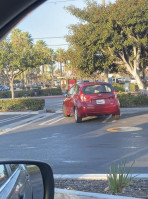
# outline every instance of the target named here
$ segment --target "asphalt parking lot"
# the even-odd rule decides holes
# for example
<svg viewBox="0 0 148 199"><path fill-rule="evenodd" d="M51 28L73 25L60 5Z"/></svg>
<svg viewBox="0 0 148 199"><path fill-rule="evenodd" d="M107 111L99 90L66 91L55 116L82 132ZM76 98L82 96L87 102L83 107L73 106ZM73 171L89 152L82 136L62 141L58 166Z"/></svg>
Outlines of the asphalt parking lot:
<svg viewBox="0 0 148 199"><path fill-rule="evenodd" d="M0 128L4 126L6 126L10 124L14 124L13 123L21 121L25 119L30 118L34 116L33 114L15 114L13 115L0 115Z"/></svg>

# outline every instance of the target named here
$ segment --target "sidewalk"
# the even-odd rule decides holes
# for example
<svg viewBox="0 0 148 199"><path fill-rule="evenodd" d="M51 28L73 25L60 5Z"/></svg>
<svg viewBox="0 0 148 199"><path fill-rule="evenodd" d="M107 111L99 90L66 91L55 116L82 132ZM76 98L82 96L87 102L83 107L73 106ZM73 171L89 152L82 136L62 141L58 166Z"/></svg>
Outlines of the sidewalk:
<svg viewBox="0 0 148 199"><path fill-rule="evenodd" d="M65 98L65 96L63 95L54 95L50 96L42 96L30 97L31 98L37 98L48 99L52 99Z"/></svg>

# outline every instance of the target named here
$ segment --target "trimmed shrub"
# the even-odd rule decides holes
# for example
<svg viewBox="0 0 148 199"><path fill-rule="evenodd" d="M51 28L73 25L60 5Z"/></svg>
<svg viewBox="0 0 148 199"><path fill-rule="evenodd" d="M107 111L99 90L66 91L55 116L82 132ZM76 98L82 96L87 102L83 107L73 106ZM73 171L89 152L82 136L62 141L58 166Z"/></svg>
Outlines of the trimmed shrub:
<svg viewBox="0 0 148 199"><path fill-rule="evenodd" d="M0 111L20 111L33 110L31 111L43 110L43 109L45 105L45 101L44 99L36 98L23 98L21 99L6 99L0 100Z"/></svg>
<svg viewBox="0 0 148 199"><path fill-rule="evenodd" d="M58 88L54 88L46 89L39 90L39 96L46 96L57 95L61 95L62 93L61 89L59 86Z"/></svg>
<svg viewBox="0 0 148 199"><path fill-rule="evenodd" d="M118 96L118 97L120 104L121 107L147 107L148 105L148 96L146 95L139 95L141 94L136 95L132 95L129 93L125 94L127 93L120 93L119 91Z"/></svg>
<svg viewBox="0 0 148 199"><path fill-rule="evenodd" d="M9 91L0 91L0 98L11 98L11 92Z"/></svg>
<svg viewBox="0 0 148 199"><path fill-rule="evenodd" d="M130 86L129 90L132 92L133 91L134 92L135 91L139 91L138 85L136 84L130 84Z"/></svg>
<svg viewBox="0 0 148 199"><path fill-rule="evenodd" d="M59 86L58 88L44 89L40 90L40 89L36 91L38 97L39 96L44 96L57 95L61 95L62 93L61 89ZM16 98L23 97L29 97L36 96L35 94L35 90L33 89L31 90L27 90L29 91L24 90L18 91L14 91L15 95ZM9 91L0 91L0 98L11 98L11 92Z"/></svg>
<svg viewBox="0 0 148 199"><path fill-rule="evenodd" d="M113 83L112 85L114 88L116 92L125 92L125 84ZM136 84L130 84L129 90L130 92L139 91L138 85Z"/></svg>
<svg viewBox="0 0 148 199"><path fill-rule="evenodd" d="M124 92L125 90L125 85L124 84L114 83L112 85L116 92Z"/></svg>

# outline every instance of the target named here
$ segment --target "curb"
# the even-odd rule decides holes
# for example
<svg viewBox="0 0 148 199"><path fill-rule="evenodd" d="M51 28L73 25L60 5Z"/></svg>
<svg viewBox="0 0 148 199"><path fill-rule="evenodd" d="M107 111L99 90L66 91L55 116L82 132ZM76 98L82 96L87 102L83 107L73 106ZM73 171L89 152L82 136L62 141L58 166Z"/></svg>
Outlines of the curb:
<svg viewBox="0 0 148 199"><path fill-rule="evenodd" d="M121 112L130 112L128 111L133 112L138 112L142 111L140 112L144 111L148 111L148 107L137 107L133 108L120 108Z"/></svg>
<svg viewBox="0 0 148 199"><path fill-rule="evenodd" d="M41 96L29 97L32 98L37 98L48 99L52 99L61 98L65 98L65 96L63 95L53 95L51 96Z"/></svg>
<svg viewBox="0 0 148 199"><path fill-rule="evenodd" d="M40 110L38 111L26 111L22 112L24 111L16 112L0 112L0 115L20 115L18 114L23 115L21 114L26 115L34 115L46 113L46 110Z"/></svg>
<svg viewBox="0 0 148 199"><path fill-rule="evenodd" d="M123 196L118 196L106 194L99 193L87 192L71 190L55 188L55 198L58 199L93 199L141 199L139 198ZM54 177L56 179L75 179L92 180L106 180L107 178L107 174L62 174L55 174ZM148 178L148 174L131 174L136 178Z"/></svg>
<svg viewBox="0 0 148 199"><path fill-rule="evenodd" d="M118 196L106 194L95 193L89 192L76 191L61 189L57 189L56 187L55 192L55 198L58 199L142 199L140 198L130 197L122 196Z"/></svg>
<svg viewBox="0 0 148 199"><path fill-rule="evenodd" d="M54 177L56 179L77 179L92 180L107 180L107 174L55 174ZM144 178L142 179L148 178L148 174L132 174L131 176L135 177L136 178Z"/></svg>

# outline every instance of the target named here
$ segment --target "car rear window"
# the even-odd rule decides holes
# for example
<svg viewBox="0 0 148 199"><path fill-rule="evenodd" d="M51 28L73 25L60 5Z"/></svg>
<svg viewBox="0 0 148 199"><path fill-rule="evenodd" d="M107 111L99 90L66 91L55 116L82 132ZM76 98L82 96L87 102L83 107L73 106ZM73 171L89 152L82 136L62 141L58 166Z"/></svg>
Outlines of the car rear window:
<svg viewBox="0 0 148 199"><path fill-rule="evenodd" d="M103 84L99 85L88 85L83 87L82 91L85 95L90 94L106 93L110 93L113 92L113 89L111 85L106 84Z"/></svg>

